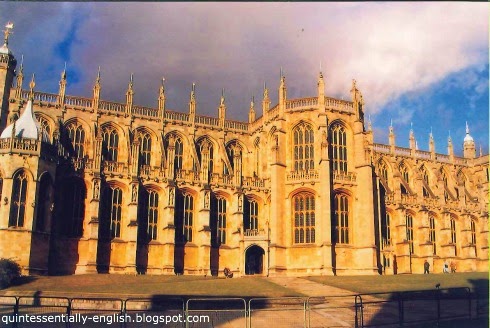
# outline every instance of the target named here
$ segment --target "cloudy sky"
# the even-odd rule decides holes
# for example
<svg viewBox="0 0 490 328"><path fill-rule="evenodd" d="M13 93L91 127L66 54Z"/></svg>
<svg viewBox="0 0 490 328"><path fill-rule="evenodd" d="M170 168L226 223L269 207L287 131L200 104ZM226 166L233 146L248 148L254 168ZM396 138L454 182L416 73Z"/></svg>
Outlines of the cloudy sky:
<svg viewBox="0 0 490 328"><path fill-rule="evenodd" d="M229 119L246 120L251 97L255 95L256 105L260 109L263 84L267 83L274 104L276 100L280 68L284 69L289 98L315 96L318 73L321 67L325 78L327 95L347 100L353 77L364 95L366 112L371 118L377 142L387 143L388 127L392 119L399 146L407 147L411 122L420 149L428 150L428 135L432 127L438 153L447 153L447 137L450 132L456 153L460 155L467 121L478 148L482 145L484 153L488 153L489 115L489 67L488 3L483 3L158 3L62 3L0 2L0 23L14 22L14 34L10 37L9 47L18 59L24 54L24 75L36 74L36 90L56 93L61 72L66 61L68 76L68 94L90 97L98 65L102 75L102 99L124 101L130 74L134 73L135 104L156 107L160 80L164 75L167 95L167 109L187 112L191 84L195 82L199 114L216 116L221 91L224 87Z"/></svg>

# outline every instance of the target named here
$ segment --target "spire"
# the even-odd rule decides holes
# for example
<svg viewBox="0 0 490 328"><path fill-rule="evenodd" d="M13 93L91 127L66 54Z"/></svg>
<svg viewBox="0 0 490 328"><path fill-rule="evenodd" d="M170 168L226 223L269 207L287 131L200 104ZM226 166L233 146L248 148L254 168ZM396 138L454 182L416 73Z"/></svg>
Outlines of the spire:
<svg viewBox="0 0 490 328"><path fill-rule="evenodd" d="M98 69L94 86L93 88L93 92L94 104L97 103L100 98L100 93L101 85L100 80L101 82L101 70L99 65Z"/></svg>
<svg viewBox="0 0 490 328"><path fill-rule="evenodd" d="M61 78L59 84L59 92L58 103L60 106L64 104L64 100L66 92L66 83L67 85L66 76L66 63L65 61L64 68L61 74Z"/></svg>
<svg viewBox="0 0 490 328"><path fill-rule="evenodd" d="M395 137L393 125L392 119L390 122L389 131L389 139L390 151L393 155L395 152Z"/></svg>
<svg viewBox="0 0 490 328"><path fill-rule="evenodd" d="M287 96L286 95L286 88L284 72L281 66L280 73L280 77L279 96L279 100L278 98L279 106L279 111L280 111L284 112L285 108L286 100Z"/></svg>
<svg viewBox="0 0 490 328"><path fill-rule="evenodd" d="M165 98L166 100L165 93L165 87L164 85L165 79L163 76L161 80L161 85L159 89L158 105L159 113L160 116L163 120L165 117Z"/></svg>
<svg viewBox="0 0 490 328"><path fill-rule="evenodd" d="M318 94L320 109L321 111L324 107L325 89L325 85L322 72L321 69L321 62L320 65L320 70L317 85L318 90Z"/></svg>
<svg viewBox="0 0 490 328"><path fill-rule="evenodd" d="M133 97L134 93L133 88L133 73L131 73L130 78L129 84L128 85L128 89L126 93L126 114L131 114L133 102Z"/></svg>
<svg viewBox="0 0 490 328"><path fill-rule="evenodd" d="M255 117L254 100L254 96L252 96L251 103L250 102L249 117L249 123L251 123L255 121Z"/></svg>
<svg viewBox="0 0 490 328"><path fill-rule="evenodd" d="M190 96L189 109L189 113L191 116L190 120L191 120L192 124L194 121L194 117L196 110L196 103L195 88L196 84L194 83L192 83L191 91Z"/></svg>
<svg viewBox="0 0 490 328"><path fill-rule="evenodd" d="M466 136L464 137L463 148L463 156L466 158L475 158L476 156L476 150L475 143L473 138L469 133L469 127L467 121L466 123Z"/></svg>
<svg viewBox="0 0 490 328"><path fill-rule="evenodd" d="M30 91L29 94L29 100L33 100L34 96L35 79L35 75L33 72L32 78L29 84Z"/></svg>
<svg viewBox="0 0 490 328"><path fill-rule="evenodd" d="M19 99L21 98L21 93L23 82L24 75L23 74L23 60L24 56L22 54L21 57L21 61L18 74L17 73L16 82L16 98Z"/></svg>
<svg viewBox="0 0 490 328"><path fill-rule="evenodd" d="M372 126L371 117L372 116L368 115L368 131L372 131Z"/></svg>
<svg viewBox="0 0 490 328"><path fill-rule="evenodd" d="M431 159L435 159L435 145L432 130L432 126L430 131L429 138L429 150L431 154Z"/></svg>
<svg viewBox="0 0 490 328"><path fill-rule="evenodd" d="M224 123L226 114L226 109L224 93L224 89L223 87L220 99L220 104L218 108L218 115L219 123L221 127L224 127Z"/></svg>
<svg viewBox="0 0 490 328"><path fill-rule="evenodd" d="M482 145L480 143L479 152L479 157L482 157L483 155L482 149Z"/></svg>
<svg viewBox="0 0 490 328"><path fill-rule="evenodd" d="M9 35L12 34L11 30L13 29L14 25L13 23L9 21L5 26L4 35L4 46L7 47L8 45L8 43Z"/></svg>
<svg viewBox="0 0 490 328"><path fill-rule="evenodd" d="M448 143L448 147L447 145L448 150L448 154L450 157L452 161L453 156L454 158L454 153L453 148L452 141L450 133L450 132L449 130Z"/></svg>
<svg viewBox="0 0 490 328"><path fill-rule="evenodd" d="M270 108L270 102L268 90L266 84L266 82L264 82L263 96L262 107L263 115L266 122L267 120L266 115Z"/></svg>

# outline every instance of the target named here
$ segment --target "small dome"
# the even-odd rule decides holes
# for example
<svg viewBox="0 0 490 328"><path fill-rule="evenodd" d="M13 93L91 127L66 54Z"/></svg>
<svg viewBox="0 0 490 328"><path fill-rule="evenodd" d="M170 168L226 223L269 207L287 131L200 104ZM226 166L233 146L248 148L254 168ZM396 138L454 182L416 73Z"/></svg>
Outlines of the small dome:
<svg viewBox="0 0 490 328"><path fill-rule="evenodd" d="M0 48L0 54L5 54L9 55L13 54L11 52L5 44L3 44Z"/></svg>
<svg viewBox="0 0 490 328"><path fill-rule="evenodd" d="M42 131L42 141L49 143L50 139L46 132L42 130L40 124L35 117L32 110L32 101L28 100L26 108L19 118L15 123L15 132L14 136L19 138L34 139L38 140L39 132ZM12 134L12 130L14 129L14 124L9 124L5 129L0 136L0 139L11 138Z"/></svg>
<svg viewBox="0 0 490 328"><path fill-rule="evenodd" d="M467 142L473 142L474 140L471 135L467 134L466 135L464 139L465 144Z"/></svg>

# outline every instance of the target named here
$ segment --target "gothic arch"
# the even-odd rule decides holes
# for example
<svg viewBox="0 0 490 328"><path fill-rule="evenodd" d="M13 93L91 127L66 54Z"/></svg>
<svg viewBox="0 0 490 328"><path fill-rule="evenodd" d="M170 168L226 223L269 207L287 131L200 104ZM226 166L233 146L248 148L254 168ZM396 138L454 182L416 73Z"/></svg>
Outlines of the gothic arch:
<svg viewBox="0 0 490 328"><path fill-rule="evenodd" d="M309 193L315 196L316 199L317 194L315 190L308 187L301 187L296 189L295 189L288 194L287 199L291 199L295 197L297 194L302 193Z"/></svg>

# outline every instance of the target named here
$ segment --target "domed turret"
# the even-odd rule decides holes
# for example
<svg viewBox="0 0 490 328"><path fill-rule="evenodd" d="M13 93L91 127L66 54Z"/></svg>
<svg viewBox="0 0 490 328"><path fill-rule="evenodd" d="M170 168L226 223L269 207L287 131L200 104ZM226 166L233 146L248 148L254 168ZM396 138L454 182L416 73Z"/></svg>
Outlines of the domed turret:
<svg viewBox="0 0 490 328"><path fill-rule="evenodd" d="M40 124L35 117L32 108L32 100L29 100L26 107L24 111L20 116L17 121L7 126L0 136L0 139L10 138L13 136L19 138L34 139L38 140L40 134L43 142L49 143L50 139L46 132L42 129Z"/></svg>
<svg viewBox="0 0 490 328"><path fill-rule="evenodd" d="M467 121L466 124L466 133L463 144L463 154L465 158L475 158L476 156L476 152L475 143L473 138L469 133L469 129Z"/></svg>

